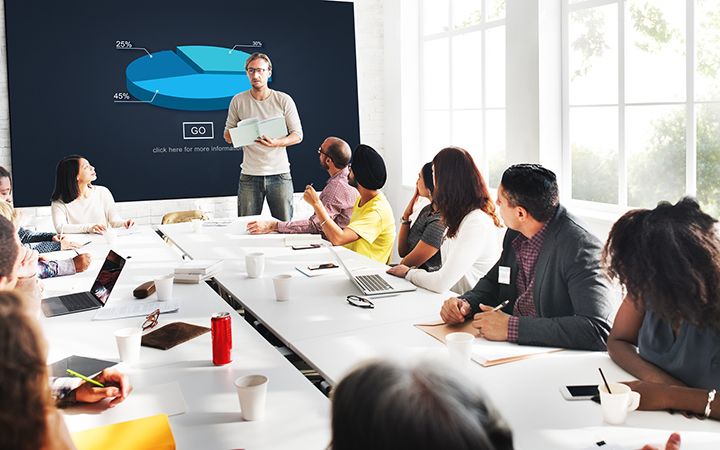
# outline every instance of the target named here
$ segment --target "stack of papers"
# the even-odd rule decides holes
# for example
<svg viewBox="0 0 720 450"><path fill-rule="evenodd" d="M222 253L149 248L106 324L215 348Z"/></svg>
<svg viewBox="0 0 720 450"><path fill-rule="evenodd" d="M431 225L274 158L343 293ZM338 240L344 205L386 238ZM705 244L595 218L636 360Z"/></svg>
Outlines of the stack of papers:
<svg viewBox="0 0 720 450"><path fill-rule="evenodd" d="M195 284L210 278L219 272L222 268L222 260L193 260L184 262L179 266L175 268L174 275L174 279L175 283Z"/></svg>
<svg viewBox="0 0 720 450"><path fill-rule="evenodd" d="M96 320L111 320L130 317L139 317L148 315L157 309L162 313L173 312L179 310L179 304L176 302L159 301L155 302L132 303L123 306L109 307L100 308L93 319Z"/></svg>

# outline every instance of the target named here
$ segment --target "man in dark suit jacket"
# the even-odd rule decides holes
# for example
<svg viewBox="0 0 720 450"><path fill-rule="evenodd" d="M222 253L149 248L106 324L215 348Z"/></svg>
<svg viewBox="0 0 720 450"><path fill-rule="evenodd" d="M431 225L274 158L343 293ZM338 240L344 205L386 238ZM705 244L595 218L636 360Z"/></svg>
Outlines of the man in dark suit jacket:
<svg viewBox="0 0 720 450"><path fill-rule="evenodd" d="M475 287L458 298L454 297L445 300L440 315L446 323L460 323L473 313L473 326L478 329L480 336L490 340L509 341L524 345L536 345L591 350L604 350L616 308L609 282L600 267L601 242L587 230L559 204L556 176L549 170L534 164L518 164L505 171L498 192L497 204L507 228L500 259ZM507 300L508 304L498 311L491 310Z"/></svg>

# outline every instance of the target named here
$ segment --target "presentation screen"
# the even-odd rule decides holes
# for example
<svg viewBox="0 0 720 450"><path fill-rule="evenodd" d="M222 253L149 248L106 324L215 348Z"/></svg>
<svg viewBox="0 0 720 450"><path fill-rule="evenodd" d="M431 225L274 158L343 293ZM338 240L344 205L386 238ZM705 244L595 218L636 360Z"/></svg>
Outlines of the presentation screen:
<svg viewBox="0 0 720 450"><path fill-rule="evenodd" d="M234 95L250 88L244 61L253 52L264 52L272 59L273 68L268 87L291 95L298 109L304 136L300 144L287 148L296 193L310 183L322 187L328 175L319 165L317 149L327 135L342 137L353 147L359 143L359 131L353 3L312 0L264 0L260 2L213 0L124 1L120 3L78 0L70 2L5 1L5 9L12 166L17 207L49 205L57 163L64 155L84 155L97 170L99 184L110 188L117 201L226 196L236 194L243 151L226 143L223 136L229 102Z"/></svg>

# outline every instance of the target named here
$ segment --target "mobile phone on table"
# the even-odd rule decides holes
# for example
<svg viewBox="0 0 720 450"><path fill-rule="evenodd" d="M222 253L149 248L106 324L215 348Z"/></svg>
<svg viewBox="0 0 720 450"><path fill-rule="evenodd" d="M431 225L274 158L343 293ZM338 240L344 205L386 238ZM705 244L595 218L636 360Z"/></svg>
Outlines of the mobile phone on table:
<svg viewBox="0 0 720 450"><path fill-rule="evenodd" d="M559 389L562 395L566 400L574 401L575 400L588 400L595 396L599 395L598 386L596 385L571 385L567 386L563 386Z"/></svg>
<svg viewBox="0 0 720 450"><path fill-rule="evenodd" d="M311 243L313 244L301 245L293 245L291 248L294 250L299 250L314 249L322 247L320 246L322 245L315 243Z"/></svg>
<svg viewBox="0 0 720 450"><path fill-rule="evenodd" d="M324 264L320 264L317 266L308 266L309 271L310 270L314 270L327 269L338 268L337 264L331 263L322 263Z"/></svg>

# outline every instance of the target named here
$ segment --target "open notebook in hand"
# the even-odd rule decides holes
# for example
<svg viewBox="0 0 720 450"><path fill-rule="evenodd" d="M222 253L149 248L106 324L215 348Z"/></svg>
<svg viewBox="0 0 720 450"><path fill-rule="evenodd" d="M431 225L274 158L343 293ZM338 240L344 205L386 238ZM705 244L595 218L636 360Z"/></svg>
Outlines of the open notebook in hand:
<svg viewBox="0 0 720 450"><path fill-rule="evenodd" d="M440 321L423 324L416 324L415 326L426 333L444 343L446 335L456 332L466 332L476 336L472 350L471 359L484 367L488 367L522 360L545 354L561 351L561 348L529 346L524 346L506 342L490 341L478 336L478 330L472 326L472 321L469 320L461 324L450 325Z"/></svg>

